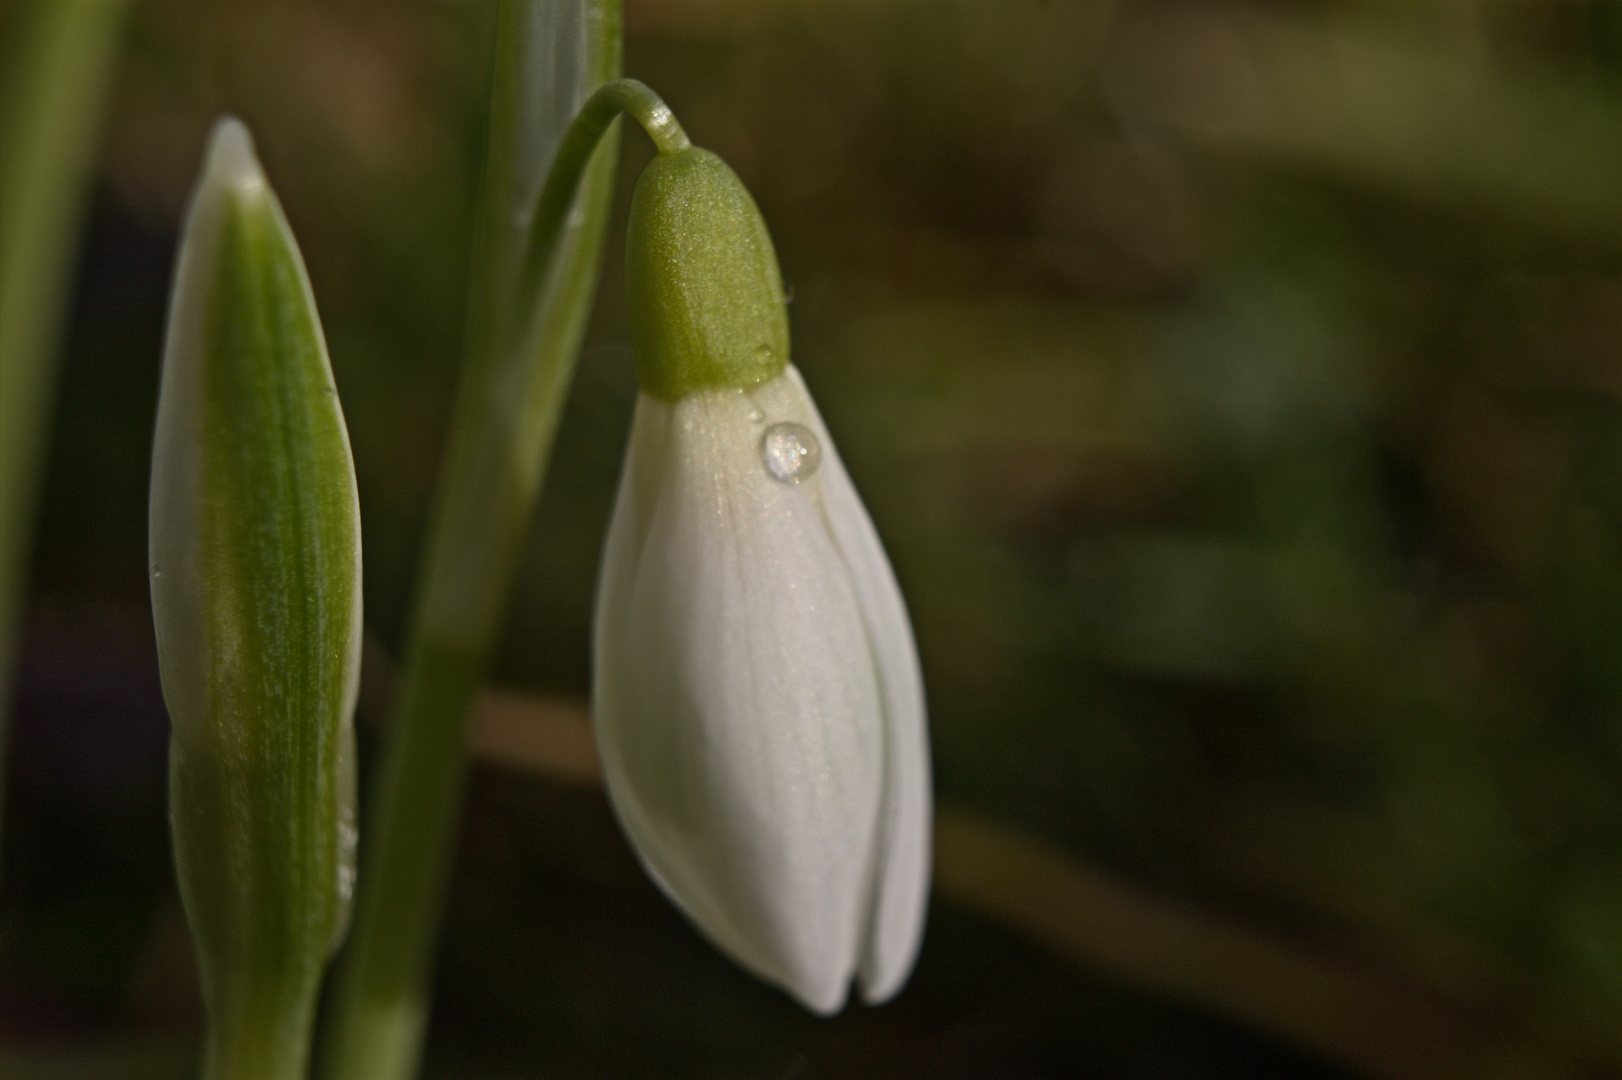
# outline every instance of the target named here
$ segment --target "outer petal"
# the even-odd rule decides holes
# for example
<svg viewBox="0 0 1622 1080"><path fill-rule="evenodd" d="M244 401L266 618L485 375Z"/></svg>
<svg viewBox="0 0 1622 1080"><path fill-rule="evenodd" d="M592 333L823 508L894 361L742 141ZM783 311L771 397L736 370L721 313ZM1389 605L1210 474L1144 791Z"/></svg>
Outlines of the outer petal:
<svg viewBox="0 0 1622 1080"><path fill-rule="evenodd" d="M879 671L884 700L886 777L870 921L858 970L863 999L872 1005L883 1002L899 991L912 970L922 938L931 869L932 799L925 703L921 673L909 617L888 558L796 368L789 366L782 381L790 382L804 400L810 416L806 422L822 441L822 497L829 525L851 573Z"/></svg>
<svg viewBox="0 0 1622 1080"><path fill-rule="evenodd" d="M767 422L748 393L724 390L691 393L672 405L641 396L605 557L597 611L596 723L606 779L617 812L650 874L707 935L746 967L786 988L817 1013L837 1011L867 938L876 829L885 782L885 691L869 640L868 617L824 508L820 477L789 485L770 478L759 456L758 439ZM810 425L815 412L805 402L788 417Z"/></svg>

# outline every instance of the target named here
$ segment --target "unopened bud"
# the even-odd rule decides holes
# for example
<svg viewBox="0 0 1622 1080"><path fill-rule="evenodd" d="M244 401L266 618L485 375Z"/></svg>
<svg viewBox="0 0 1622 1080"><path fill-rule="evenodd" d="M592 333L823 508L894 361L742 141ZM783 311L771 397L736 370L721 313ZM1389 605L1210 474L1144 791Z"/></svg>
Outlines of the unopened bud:
<svg viewBox="0 0 1622 1080"><path fill-rule="evenodd" d="M163 687L172 723L170 809L177 874L196 946L211 1019L205 1076L302 1077L320 978L346 923L353 876L354 755L351 720L357 689L361 619L359 513L349 444L309 283L295 242L242 123L229 118L216 125L186 222L172 293L154 446L149 529L151 588Z"/></svg>

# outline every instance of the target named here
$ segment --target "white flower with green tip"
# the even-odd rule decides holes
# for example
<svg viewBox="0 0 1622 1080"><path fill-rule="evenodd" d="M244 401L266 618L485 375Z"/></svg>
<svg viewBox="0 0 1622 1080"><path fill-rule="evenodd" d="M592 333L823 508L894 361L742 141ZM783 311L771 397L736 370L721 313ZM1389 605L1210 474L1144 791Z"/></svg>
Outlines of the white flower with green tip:
<svg viewBox="0 0 1622 1080"><path fill-rule="evenodd" d="M823 1015L840 1010L853 976L870 1004L892 997L911 972L922 934L929 876L931 799L923 691L909 619L883 548L797 370L789 364L787 320L776 257L756 206L734 174L713 153L688 149L656 158L639 181L632 208L627 259L633 348L642 387L605 552L596 609L594 702L599 748L615 810L649 873L708 937L741 964Z"/></svg>

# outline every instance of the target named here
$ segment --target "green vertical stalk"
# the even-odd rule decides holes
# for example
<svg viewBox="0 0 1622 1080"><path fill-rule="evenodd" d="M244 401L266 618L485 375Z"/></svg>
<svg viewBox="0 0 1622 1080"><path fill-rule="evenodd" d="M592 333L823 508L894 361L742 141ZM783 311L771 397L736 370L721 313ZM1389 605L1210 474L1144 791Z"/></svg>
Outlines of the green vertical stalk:
<svg viewBox="0 0 1622 1080"><path fill-rule="evenodd" d="M124 0L41 0L11 19L23 20L9 62L11 77L0 91L0 327L0 738L5 730L40 468L55 384L56 361L69 299L73 260L110 78L114 69L125 8Z"/></svg>
<svg viewBox="0 0 1622 1080"><path fill-rule="evenodd" d="M464 720L489 661L512 575L545 469L595 290L617 158L616 140L605 140L591 153L570 200L573 211L540 256L539 276L525 275L531 215L566 124L592 90L620 73L622 32L619 0L540 3L504 0L499 9L488 150L467 327L467 350L434 505L399 693L377 784L368 805L353 933L335 981L320 1062L328 1080L406 1080L415 1075L427 1016L428 985L466 777Z"/></svg>

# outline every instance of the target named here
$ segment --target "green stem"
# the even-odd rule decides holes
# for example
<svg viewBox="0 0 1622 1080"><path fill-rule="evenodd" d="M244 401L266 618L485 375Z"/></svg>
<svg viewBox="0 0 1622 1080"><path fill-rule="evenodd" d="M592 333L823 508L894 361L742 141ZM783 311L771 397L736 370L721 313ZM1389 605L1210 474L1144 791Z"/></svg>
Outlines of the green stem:
<svg viewBox="0 0 1622 1080"><path fill-rule="evenodd" d="M582 34L581 85L593 88L619 74L622 35L619 0L553 3L532 14L523 0L503 0L498 24L488 153L469 311L467 352L435 499L399 696L368 814L362 820L361 866L353 931L336 977L319 1063L328 1080L407 1080L415 1074L426 1020L429 978L467 774L463 722L489 661L509 585L545 469L595 290L617 157L617 143L599 137L581 153L561 139L534 219L545 220L543 248L526 256L531 230L511 224L526 210L525 139L536 132L524 86L538 68L526 51L537 30Z"/></svg>
<svg viewBox="0 0 1622 1080"><path fill-rule="evenodd" d="M235 993L211 995L201 1080L305 1080L320 972L313 972L313 977L274 987L259 987L255 993L245 986L234 987Z"/></svg>
<svg viewBox="0 0 1622 1080"><path fill-rule="evenodd" d="M407 675L394 719L398 735L390 744L377 799L377 825L366 839L355 925L337 984L331 1026L323 1048L322 1075L335 1080L390 1080L415 1076L428 1011L427 984L466 776L466 750L460 721L484 673L486 652L443 647L419 638L408 662Z"/></svg>
<svg viewBox="0 0 1622 1080"><path fill-rule="evenodd" d="M123 0L49 0L8 16L8 21L27 20L8 66L13 74L3 89L0 117L0 738L5 726L41 460L55 384L56 361L69 300L73 262L109 81L116 61L125 5Z"/></svg>
<svg viewBox="0 0 1622 1080"><path fill-rule="evenodd" d="M670 109L656 93L638 80L620 77L598 88L581 108L562 139L552 168L536 205L517 293L524 296L539 283L565 223L584 164L622 112L631 115L643 128L662 156L678 153L691 147L690 140Z"/></svg>

